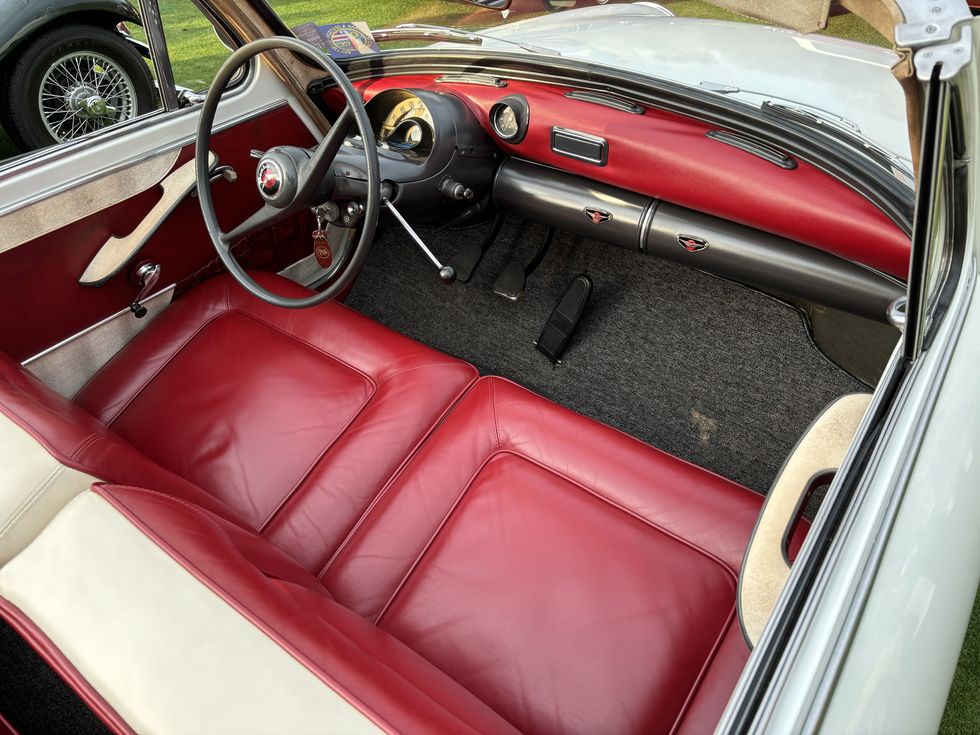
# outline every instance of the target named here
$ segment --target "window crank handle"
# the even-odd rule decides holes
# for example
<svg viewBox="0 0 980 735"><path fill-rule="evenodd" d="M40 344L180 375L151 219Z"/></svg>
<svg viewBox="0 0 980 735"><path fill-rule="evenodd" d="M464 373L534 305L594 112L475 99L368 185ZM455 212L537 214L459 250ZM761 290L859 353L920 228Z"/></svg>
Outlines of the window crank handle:
<svg viewBox="0 0 980 735"><path fill-rule="evenodd" d="M133 274L133 282L140 289L136 298L129 307L137 318L142 318L146 316L147 312L146 308L142 303L148 296L152 294L160 278L162 268L158 263L146 262L139 266Z"/></svg>

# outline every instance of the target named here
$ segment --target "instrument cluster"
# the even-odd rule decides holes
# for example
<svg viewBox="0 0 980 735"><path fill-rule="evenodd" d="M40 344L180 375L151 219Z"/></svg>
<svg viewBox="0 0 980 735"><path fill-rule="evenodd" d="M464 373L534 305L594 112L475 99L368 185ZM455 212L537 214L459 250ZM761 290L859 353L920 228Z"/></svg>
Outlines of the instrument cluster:
<svg viewBox="0 0 980 735"><path fill-rule="evenodd" d="M380 146L403 152L409 158L424 157L431 153L435 144L435 124L431 111L423 100L407 90L392 90L375 97L368 106L368 111L375 128L375 133Z"/></svg>

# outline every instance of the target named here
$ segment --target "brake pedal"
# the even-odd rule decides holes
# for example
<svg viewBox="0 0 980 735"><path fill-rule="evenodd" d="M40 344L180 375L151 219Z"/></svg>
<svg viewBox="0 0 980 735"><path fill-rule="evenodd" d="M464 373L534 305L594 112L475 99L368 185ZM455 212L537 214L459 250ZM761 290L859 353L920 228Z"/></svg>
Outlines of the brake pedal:
<svg viewBox="0 0 980 735"><path fill-rule="evenodd" d="M538 339L534 346L554 364L560 363L562 357L578 327L584 315L593 291L593 282L587 274L580 274L572 280L549 317Z"/></svg>
<svg viewBox="0 0 980 735"><path fill-rule="evenodd" d="M525 288L527 279L540 265L551 246L555 236L554 228L549 228L546 236L526 267L516 258L509 260L493 284L493 291L498 295L516 302L521 296Z"/></svg>

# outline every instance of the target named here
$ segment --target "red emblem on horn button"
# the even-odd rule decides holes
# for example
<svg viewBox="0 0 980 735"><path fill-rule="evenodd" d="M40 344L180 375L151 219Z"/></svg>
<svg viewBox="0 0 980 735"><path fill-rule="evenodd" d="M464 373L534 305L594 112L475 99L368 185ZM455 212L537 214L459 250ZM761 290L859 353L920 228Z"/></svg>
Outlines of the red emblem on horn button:
<svg viewBox="0 0 980 735"><path fill-rule="evenodd" d="M267 198L271 199L276 197L280 190L282 185L282 172L278 164L272 161L265 160L261 163L257 172L257 183L262 194Z"/></svg>

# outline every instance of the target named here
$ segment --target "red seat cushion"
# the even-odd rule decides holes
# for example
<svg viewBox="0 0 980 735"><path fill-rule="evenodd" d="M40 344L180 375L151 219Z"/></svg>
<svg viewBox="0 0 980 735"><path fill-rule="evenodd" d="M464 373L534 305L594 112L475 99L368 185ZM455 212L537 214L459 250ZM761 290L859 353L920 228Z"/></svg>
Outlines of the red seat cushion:
<svg viewBox="0 0 980 735"><path fill-rule="evenodd" d="M482 379L383 493L320 576L337 601L367 616L451 675L522 730L540 733L668 733L691 715L703 727L714 727L747 654L734 617L738 566L763 500L757 494L551 403L499 378Z"/></svg>
<svg viewBox="0 0 980 735"><path fill-rule="evenodd" d="M299 311L271 307L250 295L227 275L207 282L176 302L96 375L74 400L163 467L203 488L311 569L319 569L392 474L478 376L474 368L395 333L335 302ZM307 295L307 290L270 274L255 274L260 283L287 296Z"/></svg>
<svg viewBox="0 0 980 735"><path fill-rule="evenodd" d="M228 519L241 522L236 513L213 496L205 492L187 480L157 465L101 422L46 386L7 355L0 353L0 412L28 433L62 464L110 482L151 486L176 497L191 501Z"/></svg>

